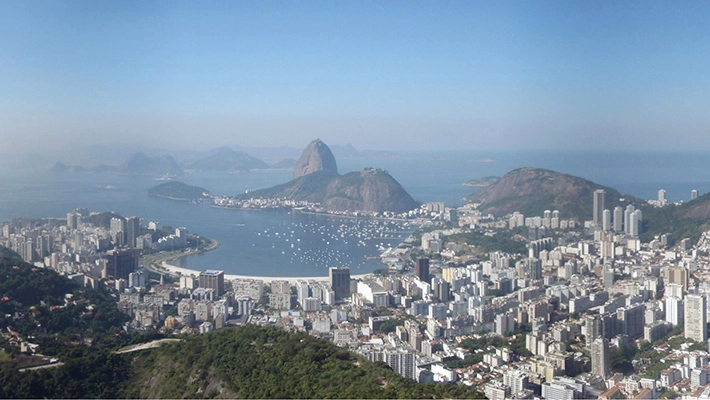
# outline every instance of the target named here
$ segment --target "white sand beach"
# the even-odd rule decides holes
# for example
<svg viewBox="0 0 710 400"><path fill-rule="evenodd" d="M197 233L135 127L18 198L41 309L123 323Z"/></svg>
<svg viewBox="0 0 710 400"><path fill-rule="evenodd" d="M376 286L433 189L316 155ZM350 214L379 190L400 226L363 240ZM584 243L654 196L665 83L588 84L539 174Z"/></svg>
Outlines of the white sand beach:
<svg viewBox="0 0 710 400"><path fill-rule="evenodd" d="M242 279L261 280L267 283L275 281L287 281L291 284L295 284L299 280L329 281L329 276L303 277L277 277L255 276L225 274L225 279L228 280ZM201 271L194 270L180 267L169 264L166 262L162 262L161 267L169 273L175 275L181 275L192 276L196 278L198 277ZM351 275L351 279L361 279L371 274L359 274L357 275Z"/></svg>

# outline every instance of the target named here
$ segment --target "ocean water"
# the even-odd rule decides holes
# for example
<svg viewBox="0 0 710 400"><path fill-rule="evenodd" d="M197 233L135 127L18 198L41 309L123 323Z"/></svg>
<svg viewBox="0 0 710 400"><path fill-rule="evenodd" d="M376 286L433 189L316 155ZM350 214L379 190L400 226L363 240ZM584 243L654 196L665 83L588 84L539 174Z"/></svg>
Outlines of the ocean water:
<svg viewBox="0 0 710 400"><path fill-rule="evenodd" d="M173 227L184 226L191 232L219 240L223 245L214 251L181 259L180 266L196 269L224 269L227 273L263 276L323 276L330 265L348 265L356 273L365 273L381 267L378 260L369 258L378 255L383 247L396 245L414 229L410 226L397 226L375 221L337 218L282 211L247 211L225 210L146 196L147 189L161 182L150 178L103 174L54 175L21 170L0 172L0 221L8 221L15 217L63 217L74 208L85 207L92 211L115 211L125 216L136 215L147 221L154 220ZM701 194L710 191L710 156L700 152L627 152L539 151L519 152L461 151L446 152L404 153L402 157L382 159L351 158L338 160L339 172L346 173L368 167L384 168L420 202L441 201L453 206L462 204L462 198L478 189L461 185L466 181L492 175L501 176L513 169L528 166L545 168L582 177L640 198L655 199L659 189L664 189L670 201L688 200L693 188ZM278 170L243 173L190 173L181 181L203 187L216 194L229 195L282 183L291 179L292 171Z"/></svg>

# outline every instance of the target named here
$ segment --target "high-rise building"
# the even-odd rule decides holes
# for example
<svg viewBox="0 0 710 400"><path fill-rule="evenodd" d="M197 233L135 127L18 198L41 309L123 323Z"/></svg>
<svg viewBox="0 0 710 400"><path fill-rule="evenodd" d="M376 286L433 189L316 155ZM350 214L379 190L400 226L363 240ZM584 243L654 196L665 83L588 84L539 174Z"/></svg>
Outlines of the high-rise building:
<svg viewBox="0 0 710 400"><path fill-rule="evenodd" d="M137 216L134 216L126 218L126 244L130 247L136 247L136 239L140 234L140 220Z"/></svg>
<svg viewBox="0 0 710 400"><path fill-rule="evenodd" d="M666 312L665 320L670 323L676 326L684 322L684 313L683 300L678 297L672 296L666 298L665 304Z"/></svg>
<svg viewBox="0 0 710 400"><path fill-rule="evenodd" d="M122 218L117 218L115 217L110 219L110 231L111 237L115 245L119 247L125 245L126 241L126 221Z"/></svg>
<svg viewBox="0 0 710 400"><path fill-rule="evenodd" d="M641 230L642 214L641 210L636 210L630 214L628 234L632 236L639 236Z"/></svg>
<svg viewBox="0 0 710 400"><path fill-rule="evenodd" d="M631 215L635 210L634 206L629 204L626 208L624 212L624 231L628 234L630 234L631 216Z"/></svg>
<svg viewBox="0 0 710 400"><path fill-rule="evenodd" d="M302 308L305 303L307 298L310 297L310 286L308 282L300 280L296 282L297 300L301 306Z"/></svg>
<svg viewBox="0 0 710 400"><path fill-rule="evenodd" d="M515 328L514 316L510 312L505 314L500 314L496 315L495 320L495 332L499 335L504 335L508 332L513 332Z"/></svg>
<svg viewBox="0 0 710 400"><path fill-rule="evenodd" d="M601 229L603 224L603 212L605 205L605 192L602 188L594 191L593 198L593 223L597 229Z"/></svg>
<svg viewBox="0 0 710 400"><path fill-rule="evenodd" d="M596 338L591 345L591 350L592 374L606 378L609 373L609 341L605 338Z"/></svg>
<svg viewBox="0 0 710 400"><path fill-rule="evenodd" d="M78 224L81 217L79 213L73 212L71 212L67 214L67 225L70 230L73 230L78 229Z"/></svg>
<svg viewBox="0 0 710 400"><path fill-rule="evenodd" d="M116 279L124 279L128 280L129 274L137 269L139 264L138 253L134 250L121 250L116 249L107 251L106 276L112 277Z"/></svg>
<svg viewBox="0 0 710 400"><path fill-rule="evenodd" d="M644 318L645 310L645 305L638 303L633 305L617 309L617 323L619 327L618 331L623 334L628 335L629 339L634 339L639 336L643 335Z"/></svg>
<svg viewBox="0 0 710 400"><path fill-rule="evenodd" d="M421 280L425 282L429 282L429 258L419 258L417 262L415 269L415 273L417 277Z"/></svg>
<svg viewBox="0 0 710 400"><path fill-rule="evenodd" d="M221 296L224 292L224 271L214 270L206 270L201 272L199 276L199 287L204 289L210 288L214 290L217 296Z"/></svg>
<svg viewBox="0 0 710 400"><path fill-rule="evenodd" d="M698 191L694 189L692 190L691 191L691 200L693 200L697 199L698 195Z"/></svg>
<svg viewBox="0 0 710 400"><path fill-rule="evenodd" d="M615 232L619 232L622 231L623 227L623 223L624 213L623 208L619 206L618 206L614 208L613 217L613 228Z"/></svg>
<svg viewBox="0 0 710 400"><path fill-rule="evenodd" d="M330 286L335 293L335 299L340 300L350 297L350 269L347 267L331 267L329 270Z"/></svg>
<svg viewBox="0 0 710 400"><path fill-rule="evenodd" d="M685 267L679 266L677 267L668 267L665 272L665 280L666 285L675 284L683 285L682 286L683 291L687 291L688 287L688 271Z"/></svg>
<svg viewBox="0 0 710 400"><path fill-rule="evenodd" d="M685 303L684 312L685 316L684 333L684 338L689 338L699 342L705 343L707 340L707 300L705 296L697 295L688 295L685 299Z"/></svg>
<svg viewBox="0 0 710 400"><path fill-rule="evenodd" d="M603 212L603 215L602 230L607 231L611 230L612 224L612 214L610 210L606 208Z"/></svg>
<svg viewBox="0 0 710 400"><path fill-rule="evenodd" d="M666 203L666 192L664 189L660 189L658 192L658 202L662 205Z"/></svg>

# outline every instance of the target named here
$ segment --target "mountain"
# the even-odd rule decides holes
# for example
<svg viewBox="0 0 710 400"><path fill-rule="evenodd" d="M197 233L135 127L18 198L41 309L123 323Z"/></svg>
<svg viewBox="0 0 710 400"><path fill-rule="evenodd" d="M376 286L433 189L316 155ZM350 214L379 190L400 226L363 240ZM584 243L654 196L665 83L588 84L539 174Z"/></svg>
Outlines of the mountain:
<svg viewBox="0 0 710 400"><path fill-rule="evenodd" d="M184 183L176 181L170 181L158 185L148 189L148 195L156 197L166 198L168 199L186 201L198 201L209 198L204 194L209 193L206 189L200 187L188 185Z"/></svg>
<svg viewBox="0 0 710 400"><path fill-rule="evenodd" d="M227 171L231 172L246 171L253 169L263 169L270 168L268 164L261 160L251 156L245 152L241 151L235 151L229 147L220 147L184 165L185 169L191 170L208 171Z"/></svg>
<svg viewBox="0 0 710 400"><path fill-rule="evenodd" d="M527 215L542 215L545 210L559 210L562 218L576 218L580 221L592 219L593 199L593 192L598 189L606 190L605 203L605 208L613 210L617 206L625 206L631 203L641 206L643 204L630 196L624 196L614 189L600 185L582 178L543 169L533 168L521 168L512 171L504 176L497 183L487 186L463 199L469 202L480 203L479 209L486 213L491 213L497 216L502 216L517 211Z"/></svg>
<svg viewBox="0 0 710 400"><path fill-rule="evenodd" d="M171 156L164 156L151 158L147 156L142 152L138 152L125 161L117 168L117 172L126 174L143 175L184 175L183 171Z"/></svg>
<svg viewBox="0 0 710 400"><path fill-rule="evenodd" d="M269 188L248 192L237 197L244 198L281 198L318 203L325 209L335 211L404 212L417 208L419 205L395 179L383 169L367 168L360 172L354 172L343 175L338 174L335 158L329 148L320 139L310 143L304 151L295 169L294 179L286 183Z"/></svg>
<svg viewBox="0 0 710 400"><path fill-rule="evenodd" d="M253 191L239 196L243 198L282 198L320 203L325 209L336 211L357 211L380 212L387 211L398 212L405 212L416 208L420 205L408 193L389 173L381 169L367 168L360 172L354 172L343 175L339 175L331 171L319 171L300 177L281 185L266 189Z"/></svg>
<svg viewBox="0 0 710 400"><path fill-rule="evenodd" d="M270 166L273 169L288 169L295 168L295 167L297 163L299 161L293 158L286 158Z"/></svg>
<svg viewBox="0 0 710 400"><path fill-rule="evenodd" d="M294 169L294 179L316 172L323 170L333 172L337 174L337 166L336 161L331 151L328 146L324 144L321 140L317 139L309 144L302 153Z"/></svg>
<svg viewBox="0 0 710 400"><path fill-rule="evenodd" d="M58 161L49 171L52 173L60 174L67 173L81 173L89 171L82 166L70 165L66 165Z"/></svg>

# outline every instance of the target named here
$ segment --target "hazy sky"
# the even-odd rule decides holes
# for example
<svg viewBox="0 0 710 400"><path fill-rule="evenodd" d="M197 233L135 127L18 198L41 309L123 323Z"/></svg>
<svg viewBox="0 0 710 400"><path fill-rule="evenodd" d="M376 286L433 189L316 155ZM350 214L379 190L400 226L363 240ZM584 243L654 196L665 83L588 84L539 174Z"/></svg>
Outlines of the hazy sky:
<svg viewBox="0 0 710 400"><path fill-rule="evenodd" d="M301 148L317 136L330 144L352 143L356 147L378 149L577 148L710 149L710 2L616 1L464 1L460 2L328 1L321 2L171 1L0 1L0 138L3 150L65 148L88 143L140 142L148 146L203 148L226 144L257 146L288 145Z"/></svg>

